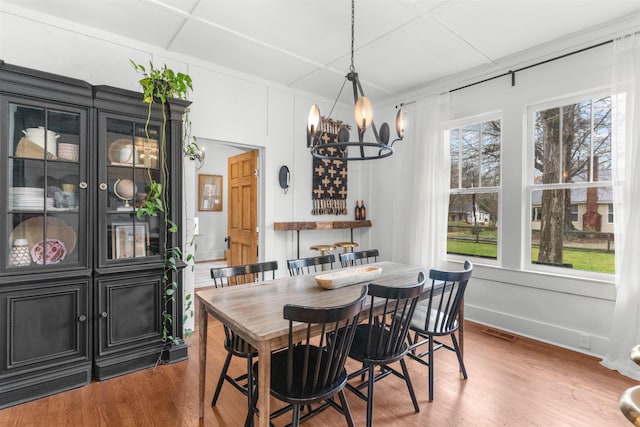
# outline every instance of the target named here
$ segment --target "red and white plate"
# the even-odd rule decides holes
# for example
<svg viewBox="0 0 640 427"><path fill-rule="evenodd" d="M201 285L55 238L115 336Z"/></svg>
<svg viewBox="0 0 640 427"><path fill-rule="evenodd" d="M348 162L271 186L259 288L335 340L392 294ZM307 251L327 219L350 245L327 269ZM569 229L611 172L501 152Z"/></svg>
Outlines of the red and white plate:
<svg viewBox="0 0 640 427"><path fill-rule="evenodd" d="M46 249L43 241L37 242L31 249L31 256L34 262L38 264L43 264L43 260L48 264L54 264L63 260L68 252L63 242L57 239L47 239L46 244Z"/></svg>

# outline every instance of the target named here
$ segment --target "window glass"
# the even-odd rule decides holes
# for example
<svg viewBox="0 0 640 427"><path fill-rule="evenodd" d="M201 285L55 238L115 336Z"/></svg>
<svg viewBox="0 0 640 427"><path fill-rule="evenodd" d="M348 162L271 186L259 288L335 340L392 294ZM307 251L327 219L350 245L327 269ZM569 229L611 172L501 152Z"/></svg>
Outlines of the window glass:
<svg viewBox="0 0 640 427"><path fill-rule="evenodd" d="M462 177L462 181L461 183L463 188L473 188L479 186L480 172L480 125L465 126L462 130L461 153L462 161L461 165Z"/></svg>
<svg viewBox="0 0 640 427"><path fill-rule="evenodd" d="M476 256L486 258L497 259L498 239L497 220L498 192L489 192L491 193L451 194L449 204L447 253L454 254Z"/></svg>
<svg viewBox="0 0 640 427"><path fill-rule="evenodd" d="M449 132L450 140L450 157L451 161L450 176L450 188L455 189L459 188L460 162L460 129L454 129Z"/></svg>
<svg viewBox="0 0 640 427"><path fill-rule="evenodd" d="M533 185L530 189L531 219L531 260L534 264L606 273L614 273L613 218L612 212L611 159L611 109L609 97L582 100L575 103L564 103L560 106L535 110L533 114L534 125L533 134L534 157L533 162Z"/></svg>
<svg viewBox="0 0 640 427"><path fill-rule="evenodd" d="M498 208L499 204L501 124L500 120L492 120L484 122L471 124L449 130L451 169L447 253L497 259L498 253Z"/></svg>
<svg viewBox="0 0 640 427"><path fill-rule="evenodd" d="M482 152L481 187L494 186L500 185L500 122L496 120L482 123Z"/></svg>

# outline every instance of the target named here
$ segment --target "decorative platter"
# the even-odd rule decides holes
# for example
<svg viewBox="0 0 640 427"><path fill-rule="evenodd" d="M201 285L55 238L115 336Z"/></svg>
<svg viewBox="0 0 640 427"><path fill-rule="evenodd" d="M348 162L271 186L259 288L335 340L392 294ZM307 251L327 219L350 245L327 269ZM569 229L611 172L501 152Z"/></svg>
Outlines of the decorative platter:
<svg viewBox="0 0 640 427"><path fill-rule="evenodd" d="M109 160L111 165L129 165L133 164L134 160L134 146L132 140L127 138L122 138L114 141L109 144L107 156Z"/></svg>
<svg viewBox="0 0 640 427"><path fill-rule="evenodd" d="M54 263L63 260L65 256L71 253L76 246L77 236L74 228L62 220L52 216L48 216L46 222L47 240L46 244L47 250L47 263ZM45 224L43 216L38 216L26 220L16 226L9 237L10 243L17 239L26 239L34 262L41 262L43 258L38 258L41 253L44 245L43 238L44 229Z"/></svg>
<svg viewBox="0 0 640 427"><path fill-rule="evenodd" d="M47 239L46 244L42 241L36 243L31 249L31 256L34 262L42 265L45 258L47 264L53 264L58 263L63 260L67 253L66 247L62 241L57 239Z"/></svg>
<svg viewBox="0 0 640 427"><path fill-rule="evenodd" d="M368 282L380 276L383 268L375 266L359 266L357 267L352 267L328 273L315 276L316 283L321 287L327 289L335 289L358 283Z"/></svg>

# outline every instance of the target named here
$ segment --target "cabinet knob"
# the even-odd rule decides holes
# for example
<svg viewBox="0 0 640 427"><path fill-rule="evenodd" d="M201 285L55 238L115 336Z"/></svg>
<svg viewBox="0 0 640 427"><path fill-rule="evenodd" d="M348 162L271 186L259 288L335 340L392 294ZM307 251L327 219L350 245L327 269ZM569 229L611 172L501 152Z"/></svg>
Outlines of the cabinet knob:
<svg viewBox="0 0 640 427"><path fill-rule="evenodd" d="M108 188L106 183L100 183L99 185L99 189L104 191L105 190Z"/></svg>
<svg viewBox="0 0 640 427"><path fill-rule="evenodd" d="M88 186L88 185L85 181L79 183L79 187L82 189L86 189Z"/></svg>
<svg viewBox="0 0 640 427"><path fill-rule="evenodd" d="M79 322L85 322L87 320L87 316L84 314L83 314L79 316L78 319Z"/></svg>
<svg viewBox="0 0 640 427"><path fill-rule="evenodd" d="M101 315L102 318L106 318L108 317L108 313L106 312L102 312Z"/></svg>

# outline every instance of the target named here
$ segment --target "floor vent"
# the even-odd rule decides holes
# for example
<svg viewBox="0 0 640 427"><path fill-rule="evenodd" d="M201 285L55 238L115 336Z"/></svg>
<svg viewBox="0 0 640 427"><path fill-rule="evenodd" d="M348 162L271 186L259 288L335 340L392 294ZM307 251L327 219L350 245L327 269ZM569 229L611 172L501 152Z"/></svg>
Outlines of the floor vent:
<svg viewBox="0 0 640 427"><path fill-rule="evenodd" d="M486 328L482 331L487 334L507 341L511 342L515 342L519 339L518 338L517 336L507 332L496 329L490 328Z"/></svg>

